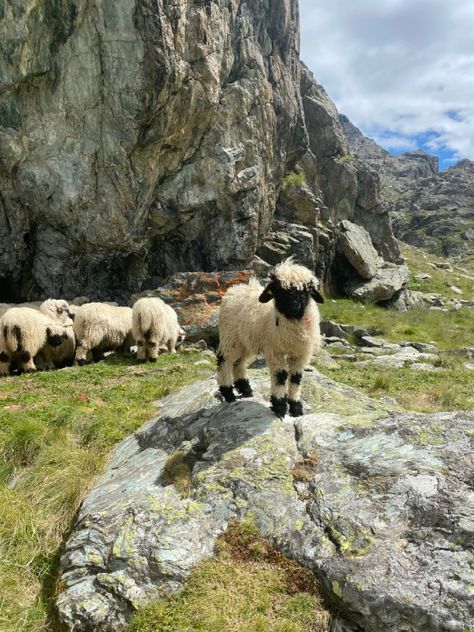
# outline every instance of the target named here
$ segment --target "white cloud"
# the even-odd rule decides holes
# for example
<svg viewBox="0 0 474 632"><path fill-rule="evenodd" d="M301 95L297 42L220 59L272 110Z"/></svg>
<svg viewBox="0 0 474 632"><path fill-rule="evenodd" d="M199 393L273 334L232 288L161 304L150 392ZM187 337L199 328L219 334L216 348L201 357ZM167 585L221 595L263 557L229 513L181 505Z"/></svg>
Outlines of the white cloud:
<svg viewBox="0 0 474 632"><path fill-rule="evenodd" d="M411 149L418 138L428 135L426 147L431 147L434 151L449 150L458 158L474 157L474 2L465 0L332 0L300 0L302 43L302 58L342 112L366 133L373 137L389 139L394 149L404 143Z"/></svg>

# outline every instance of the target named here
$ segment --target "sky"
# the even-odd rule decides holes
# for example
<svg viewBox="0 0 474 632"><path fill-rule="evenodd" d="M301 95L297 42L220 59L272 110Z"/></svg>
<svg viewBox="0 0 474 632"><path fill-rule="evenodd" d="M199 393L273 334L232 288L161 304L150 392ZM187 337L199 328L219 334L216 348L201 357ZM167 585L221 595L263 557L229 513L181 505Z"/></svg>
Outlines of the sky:
<svg viewBox="0 0 474 632"><path fill-rule="evenodd" d="M301 42L301 58L312 71L318 83L322 84L340 112L345 114L364 133L393 154L420 149L439 156L442 170L465 158L474 159L474 0L300 0Z"/></svg>

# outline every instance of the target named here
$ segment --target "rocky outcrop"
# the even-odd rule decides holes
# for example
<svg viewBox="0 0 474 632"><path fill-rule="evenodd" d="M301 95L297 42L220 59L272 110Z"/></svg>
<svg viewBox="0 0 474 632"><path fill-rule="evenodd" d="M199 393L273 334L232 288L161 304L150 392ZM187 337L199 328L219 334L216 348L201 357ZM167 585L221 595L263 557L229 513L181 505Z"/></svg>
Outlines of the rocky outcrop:
<svg viewBox="0 0 474 632"><path fill-rule="evenodd" d="M340 124L336 107L308 69L303 65L301 76L301 92L311 155L303 163L306 167L306 171L311 178L311 164L314 160L314 176L322 192L324 203L326 207L323 218L335 225L342 219L347 219L364 227L370 234L375 247L386 261L400 263L400 252L399 247L393 235L388 214L381 201L379 189L379 179L376 171L351 154L350 149Z"/></svg>
<svg viewBox="0 0 474 632"><path fill-rule="evenodd" d="M314 409L300 418L277 419L268 408L269 377L253 370L251 378L257 389L257 396L228 405L215 399L216 383L211 379L189 386L161 401L158 416L117 447L105 472L83 502L62 559L61 593L56 600L61 620L76 630L122 630L134 610L151 600L178 590L197 562L211 555L216 537L234 519L253 519L263 535L282 551L314 571L334 608L337 627L346 630L429 632L468 629L474 625L474 606L471 593L474 576L472 565L474 523L472 426L474 414L466 412L427 414L406 413L337 384L314 372L304 374L304 398ZM170 464L179 460L190 468L190 486L180 493L172 480Z"/></svg>
<svg viewBox="0 0 474 632"><path fill-rule="evenodd" d="M351 150L370 168L376 169L380 176L381 192L384 207L390 214L396 236L408 243L425 248L440 255L457 256L474 252L474 162L465 159L443 172L438 173L438 158L420 151L410 152L394 157L381 148L372 140L364 136L345 116L341 115L340 119L343 131Z"/></svg>
<svg viewBox="0 0 474 632"><path fill-rule="evenodd" d="M305 132L299 94L299 26L297 0L278 0L270 6L261 0L236 4L230 0L167 3L144 0L94 1L85 3L18 0L6 5L0 26L3 39L0 92L0 278L1 300L55 295L124 296L153 275L189 270L239 269L247 266L270 225L281 179L305 148Z"/></svg>

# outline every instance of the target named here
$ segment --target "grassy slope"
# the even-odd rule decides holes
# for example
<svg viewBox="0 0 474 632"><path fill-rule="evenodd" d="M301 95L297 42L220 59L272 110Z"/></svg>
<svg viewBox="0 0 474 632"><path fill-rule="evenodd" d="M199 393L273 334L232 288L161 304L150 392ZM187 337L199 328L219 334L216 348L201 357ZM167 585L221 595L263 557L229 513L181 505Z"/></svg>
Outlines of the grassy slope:
<svg viewBox="0 0 474 632"><path fill-rule="evenodd" d="M155 365L137 365L124 358L110 359L97 365L1 379L0 399L0 631L52 629L51 609L58 557L62 543L70 528L80 500L96 475L102 471L110 448L153 415L153 401L173 389L202 377L208 373L208 369L193 364L203 356L195 353L173 356L163 354Z"/></svg>
<svg viewBox="0 0 474 632"><path fill-rule="evenodd" d="M389 395L395 397L405 408L422 412L462 409L474 409L474 372L467 370L463 364L468 360L465 356L448 355L448 351L466 347L474 347L474 308L464 308L458 311L443 312L428 310L414 310L401 313L370 305L363 305L342 298L324 303L321 307L322 316L338 322L357 325L370 330L387 340L395 342L408 341L435 342L442 353L436 363L445 369L436 373L418 372L406 367L398 369L384 369L358 366L341 358L338 362L339 368L321 368L324 372L334 379L361 389L373 396ZM446 298L460 298L448 286L455 285L461 289L465 298L474 297L474 261L466 260L459 265L463 271L454 268L453 272L433 268L430 263L437 259L426 255L422 250L409 246L403 246L402 251L407 260L411 273L409 288L442 294ZM413 277L421 272L429 273L433 278L425 281L416 281Z"/></svg>

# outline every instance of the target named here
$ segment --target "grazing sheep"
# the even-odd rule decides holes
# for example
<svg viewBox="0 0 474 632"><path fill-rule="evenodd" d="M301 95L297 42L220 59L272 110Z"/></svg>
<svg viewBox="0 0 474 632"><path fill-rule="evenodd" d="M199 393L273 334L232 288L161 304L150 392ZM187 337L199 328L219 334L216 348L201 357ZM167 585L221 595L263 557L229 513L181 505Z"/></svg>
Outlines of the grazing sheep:
<svg viewBox="0 0 474 632"><path fill-rule="evenodd" d="M39 357L42 364L45 368L54 368L53 353L53 348L58 346L66 339L65 327L60 323L55 321L36 309L25 307L8 309L0 320L0 326L2 333L2 339L0 344L3 348L0 360L3 374L16 368L20 372L28 372L38 370L34 361L35 356Z"/></svg>
<svg viewBox="0 0 474 632"><path fill-rule="evenodd" d="M144 361L155 361L160 351L163 347L171 353L176 353L176 346L182 343L185 337L185 332L179 325L177 315L173 308L166 304L162 299L155 297L138 299L133 306L133 334L138 348L137 359Z"/></svg>
<svg viewBox="0 0 474 632"><path fill-rule="evenodd" d="M120 307L98 302L83 304L76 311L74 321L74 330L77 346L75 360L79 365L102 359L105 351L117 351L124 354L129 353L130 348L134 343L132 331L132 309L128 307Z"/></svg>
<svg viewBox="0 0 474 632"><path fill-rule="evenodd" d="M300 398L303 369L320 345L319 312L316 302L323 303L324 299L318 290L319 281L307 268L293 263L290 258L277 265L270 275L270 283L264 288L253 278L247 286L242 284L231 287L224 297L220 308L219 325L220 342L217 356L218 362L217 379L220 391L227 402L235 401L232 382L243 397L251 397L252 391L247 376L247 364L255 355L262 354L265 358L271 374L271 407L277 416L282 417L286 414L289 404L289 412L293 416L304 414Z"/></svg>
<svg viewBox="0 0 474 632"><path fill-rule="evenodd" d="M66 366L72 366L75 355L76 346L73 326L72 313L69 305L67 301L60 299L50 299L43 302L39 307L40 311L46 315L59 322L65 327L66 338L59 346L52 349L51 357L56 368L63 368ZM39 369L42 362L35 361Z"/></svg>

